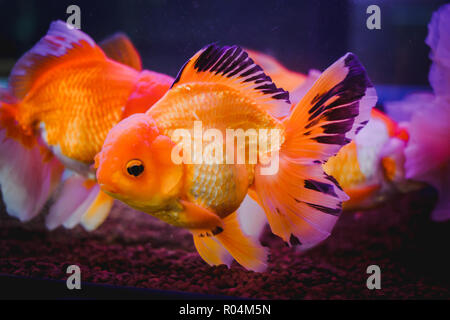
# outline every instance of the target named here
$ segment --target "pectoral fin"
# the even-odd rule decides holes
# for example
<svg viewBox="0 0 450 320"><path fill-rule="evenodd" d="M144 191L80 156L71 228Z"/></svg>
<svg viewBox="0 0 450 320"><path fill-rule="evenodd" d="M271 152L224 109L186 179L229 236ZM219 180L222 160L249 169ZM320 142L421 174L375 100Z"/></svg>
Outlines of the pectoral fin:
<svg viewBox="0 0 450 320"><path fill-rule="evenodd" d="M189 229L193 232L197 234L201 234L204 232L213 234L218 232L223 229L223 225L220 217L211 211L198 205L188 201L180 200L180 202L184 209L180 214L179 219L183 227Z"/></svg>

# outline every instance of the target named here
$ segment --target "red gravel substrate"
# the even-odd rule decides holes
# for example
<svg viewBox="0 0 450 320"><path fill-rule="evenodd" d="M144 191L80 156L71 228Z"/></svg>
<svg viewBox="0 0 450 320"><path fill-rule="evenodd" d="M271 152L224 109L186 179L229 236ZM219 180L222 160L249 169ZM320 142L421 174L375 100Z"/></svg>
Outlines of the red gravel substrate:
<svg viewBox="0 0 450 320"><path fill-rule="evenodd" d="M250 272L235 264L229 269L223 266L210 268L195 252L190 234L184 230L172 227L117 203L110 218L100 229L90 234L79 228L72 230L59 229L52 232L46 231L41 218L24 225L6 215L2 204L0 216L0 273L38 278L66 279L66 267L72 263L81 266L83 281L94 283L241 297L287 299L395 299L450 298L450 263L449 259L450 223L434 223L429 220L429 214L436 195L428 188L396 199L382 208L359 215L344 213L337 225L332 236L323 244L303 254L298 253L295 248L290 248L266 231L262 238L262 243L271 248L270 264L267 273ZM368 290L365 284L367 279L366 268L372 264L380 265L382 290Z"/></svg>

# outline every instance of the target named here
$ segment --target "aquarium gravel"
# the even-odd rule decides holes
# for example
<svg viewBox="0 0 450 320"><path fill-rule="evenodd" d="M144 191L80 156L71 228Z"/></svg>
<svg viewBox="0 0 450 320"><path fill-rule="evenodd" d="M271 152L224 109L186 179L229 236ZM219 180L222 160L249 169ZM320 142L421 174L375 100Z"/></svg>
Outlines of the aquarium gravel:
<svg viewBox="0 0 450 320"><path fill-rule="evenodd" d="M219 296L272 299L379 299L450 298L450 263L447 257L450 240L450 223L432 223L428 217L437 196L430 187L396 199L386 206L360 214L344 213L331 236L321 245L302 255L296 247L289 247L267 230L262 237L262 244L271 248L268 272L258 273L247 271L235 262L229 270L226 266L210 267L201 259L194 249L190 233L185 230L175 228L117 202L110 218L95 232L89 233L78 227L72 230L60 228L52 232L46 230L42 219L23 224L7 216L2 205L0 217L0 274L15 275L43 279L67 279L66 267L75 263L81 267L82 281L91 283L197 293ZM367 275L366 270L371 263L381 267L381 290L369 290L366 286Z"/></svg>

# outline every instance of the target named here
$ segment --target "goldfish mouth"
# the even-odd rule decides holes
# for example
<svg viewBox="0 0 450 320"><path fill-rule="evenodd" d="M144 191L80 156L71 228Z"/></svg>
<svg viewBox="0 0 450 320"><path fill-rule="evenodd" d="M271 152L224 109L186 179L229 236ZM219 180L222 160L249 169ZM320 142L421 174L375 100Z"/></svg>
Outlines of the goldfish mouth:
<svg viewBox="0 0 450 320"><path fill-rule="evenodd" d="M99 185L102 191L107 194L111 196L117 195L118 191L112 188L111 187L101 183L99 183Z"/></svg>

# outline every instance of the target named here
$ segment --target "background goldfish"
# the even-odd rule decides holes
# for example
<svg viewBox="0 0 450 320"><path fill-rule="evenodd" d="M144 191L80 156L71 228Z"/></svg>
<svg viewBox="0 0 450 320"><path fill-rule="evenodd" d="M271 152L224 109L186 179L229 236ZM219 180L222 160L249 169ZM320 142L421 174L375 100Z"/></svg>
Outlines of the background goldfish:
<svg viewBox="0 0 450 320"><path fill-rule="evenodd" d="M173 79L169 76L146 70L142 71L140 57L128 38L122 34L118 34L103 42L104 51L86 34L67 25L63 21L52 22L48 33L16 63L10 75L8 89L1 92L0 117L0 179L1 189L7 212L23 221L29 220L39 213L60 182L64 167L75 173L65 180L47 217L47 227L52 229L62 224L66 227L72 227L80 222L89 230L96 228L106 217L114 200L101 191L95 181L95 174L91 165L110 128L126 116L138 112L144 112L167 91Z"/></svg>
<svg viewBox="0 0 450 320"><path fill-rule="evenodd" d="M102 190L132 207L150 214L168 223L188 229L193 233L195 246L203 259L211 265L230 264L233 258L246 268L257 271L265 270L267 252L257 241L242 232L235 211L249 192L264 209L273 233L288 242L294 237L306 247L311 247L328 237L340 214L342 201L348 199L334 178L324 173L321 164L352 139L368 120L371 109L376 101L376 94L362 66L354 55L349 53L329 67L299 103L291 106L288 92L277 87L258 65L239 47L220 47L210 45L196 54L185 64L168 93L144 114L137 114L123 120L109 132L101 152L96 157L97 177ZM195 121L201 121L205 128L215 128L224 133L226 128L281 129L281 139L278 173L266 176L261 173L262 163L228 164L224 161L217 164L174 164L171 151L176 143L169 137L178 128L192 130ZM252 144L247 140L246 149Z"/></svg>
<svg viewBox="0 0 450 320"><path fill-rule="evenodd" d="M386 114L377 109L373 109L368 123L358 134L352 142L342 148L335 156L330 158L323 166L327 173L334 176L350 198L343 205L343 209L360 211L372 208L392 199L396 195L423 187L425 182L433 186L438 192L438 201L432 213L433 220L442 221L450 218L450 147L449 143L450 139L450 54L446 49L450 44L450 35L447 31L450 18L450 5L446 5L433 14L429 27L429 32L426 42L431 47L430 57L432 61L429 78L434 94L424 93L411 94L401 101L385 101ZM239 209L240 220L244 230L249 235L258 236L267 222L263 210L254 202L247 199ZM291 87L295 88L290 96L293 102L300 100L320 76L320 71L311 70L305 79L291 77L279 72L277 76L291 82ZM253 51L253 56L264 56L267 64L280 65L275 58ZM283 66L277 70L286 70Z"/></svg>

